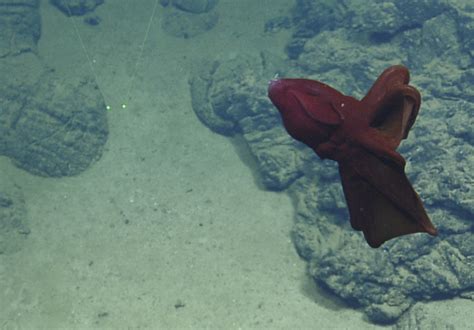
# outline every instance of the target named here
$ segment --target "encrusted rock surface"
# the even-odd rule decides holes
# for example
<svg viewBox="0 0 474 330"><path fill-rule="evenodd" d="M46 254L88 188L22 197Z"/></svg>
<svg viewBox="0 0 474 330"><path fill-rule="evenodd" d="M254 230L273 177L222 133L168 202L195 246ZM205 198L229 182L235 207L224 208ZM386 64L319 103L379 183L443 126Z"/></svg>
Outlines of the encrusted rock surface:
<svg viewBox="0 0 474 330"><path fill-rule="evenodd" d="M104 3L104 0L50 0L50 2L60 10L67 16L81 16L85 15L94 11L96 7Z"/></svg>
<svg viewBox="0 0 474 330"><path fill-rule="evenodd" d="M171 4L175 7L184 11L197 14L202 13L208 12L214 8L217 4L219 0L162 0L160 1L163 6L167 6Z"/></svg>
<svg viewBox="0 0 474 330"><path fill-rule="evenodd" d="M433 330L442 330L468 329L472 327L472 321L469 317L472 312L472 308L469 301L462 299L454 299L449 301L449 306L446 308L446 304L441 301L433 302L429 304L422 303L418 303L405 314L401 317L399 322L391 329L395 330L410 330L414 329Z"/></svg>
<svg viewBox="0 0 474 330"><path fill-rule="evenodd" d="M274 110L266 96L266 88L269 78L279 71L287 66L281 59L274 58L267 53L253 56L239 56L224 62L202 63L197 67L190 81L193 109L202 122L216 132L226 135L241 134L255 157L259 166L262 182L268 189L277 190L282 190L298 177L302 175L302 167L305 157L313 157L305 152L301 152L302 146L288 136L282 127L279 116Z"/></svg>
<svg viewBox="0 0 474 330"><path fill-rule="evenodd" d="M474 108L474 67L473 54L474 7L466 1L440 2L435 0L386 2L349 0L341 2L299 0L291 18L296 32L288 44L289 57L298 60L290 62L265 60L271 56L240 57L223 63L212 63L197 70L191 80L193 107L198 117L213 130L224 135L240 134L255 157L260 176L268 189L287 190L295 202L296 214L293 238L300 255L308 261L310 273L317 282L355 307L362 308L372 322L393 323L416 302L465 296L474 290L474 159L473 118ZM398 149L407 161L407 174L422 198L433 221L440 231L437 239L421 233L391 240L378 249L369 248L360 233L351 229L335 162L318 160L312 151L289 138L266 96L266 82L277 72L284 76L303 76L323 81L349 95L361 98L386 66L400 63L408 66L412 74L412 84L421 91L423 98L421 111L408 139Z"/></svg>

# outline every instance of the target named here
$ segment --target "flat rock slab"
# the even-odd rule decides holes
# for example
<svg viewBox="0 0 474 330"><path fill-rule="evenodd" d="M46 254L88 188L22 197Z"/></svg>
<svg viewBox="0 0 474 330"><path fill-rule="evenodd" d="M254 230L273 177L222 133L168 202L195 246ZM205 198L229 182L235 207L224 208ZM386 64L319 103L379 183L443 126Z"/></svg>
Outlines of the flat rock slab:
<svg viewBox="0 0 474 330"><path fill-rule="evenodd" d="M36 56L36 45L41 32L39 9L39 0L0 0L0 75L0 154L10 157L16 165L34 174L54 177L75 175L86 169L93 161L99 158L108 135L105 103L98 87L91 76L81 77L61 78ZM83 0L76 3L87 5ZM102 1L91 1L97 5ZM71 7L77 2L70 2Z"/></svg>
<svg viewBox="0 0 474 330"><path fill-rule="evenodd" d="M25 52L31 51L36 52L36 45L41 33L41 21L39 13L39 0L0 0L0 59L8 56L15 55Z"/></svg>
<svg viewBox="0 0 474 330"><path fill-rule="evenodd" d="M217 11L213 10L218 0L190 1L175 0L173 1L160 1L163 6L167 7L162 20L162 27L165 32L170 35L181 38L191 38L210 30L216 26L219 18Z"/></svg>
<svg viewBox="0 0 474 330"><path fill-rule="evenodd" d="M93 161L99 158L108 135L106 112L105 104L97 86L91 79L78 77L65 81L42 65L33 54L0 60L0 72L5 73L0 78L0 132L0 154L10 157L16 165L34 174L54 177L75 175L86 169Z"/></svg>

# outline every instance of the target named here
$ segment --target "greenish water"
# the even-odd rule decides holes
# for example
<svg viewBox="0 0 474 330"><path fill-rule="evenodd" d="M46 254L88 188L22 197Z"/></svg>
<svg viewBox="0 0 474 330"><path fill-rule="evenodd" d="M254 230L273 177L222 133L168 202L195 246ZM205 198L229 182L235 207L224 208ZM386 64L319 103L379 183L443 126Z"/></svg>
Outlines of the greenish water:
<svg viewBox="0 0 474 330"><path fill-rule="evenodd" d="M73 1L0 0L0 80L0 328L5 329L204 329L320 329L431 328L468 329L472 323L474 280L473 199L474 174L472 121L474 69L473 8L469 1L343 1L229 1L141 0L91 1L83 8ZM402 64L410 69L411 83L422 95L421 109L410 134L397 150L407 161L405 170L440 235L435 238L422 233L392 239L378 249L369 248L361 233L352 229L335 162L319 160L312 150L290 138L267 94L268 81L278 76L320 80L360 100L379 74L392 64Z"/></svg>

